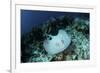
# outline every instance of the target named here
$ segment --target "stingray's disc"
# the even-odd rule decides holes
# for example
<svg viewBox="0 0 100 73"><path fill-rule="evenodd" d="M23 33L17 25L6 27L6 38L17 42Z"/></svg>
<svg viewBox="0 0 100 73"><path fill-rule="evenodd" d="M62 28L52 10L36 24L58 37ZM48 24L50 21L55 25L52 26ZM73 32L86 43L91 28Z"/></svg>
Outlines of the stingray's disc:
<svg viewBox="0 0 100 73"><path fill-rule="evenodd" d="M46 39L43 44L43 45L45 49L48 53L49 54L56 54L63 51L64 49L68 49L67 48L71 42L71 38L70 38L65 30L59 30L58 34L55 36L51 36L52 39Z"/></svg>

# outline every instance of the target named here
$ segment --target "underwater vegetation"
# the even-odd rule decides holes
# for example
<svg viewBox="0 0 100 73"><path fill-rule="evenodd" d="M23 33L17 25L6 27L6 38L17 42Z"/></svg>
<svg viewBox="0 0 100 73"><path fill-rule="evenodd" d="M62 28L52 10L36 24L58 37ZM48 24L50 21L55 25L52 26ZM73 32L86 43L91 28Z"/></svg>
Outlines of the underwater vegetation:
<svg viewBox="0 0 100 73"><path fill-rule="evenodd" d="M31 31L22 36L21 37L21 61L22 63L33 62L46 62L59 61L63 61L80 60L89 60L90 58L90 46L89 48L90 42L89 43L90 39L89 19L85 19L81 17L78 17L72 18L65 15L66 16L54 17L53 17L49 19L44 23L42 23L42 25L37 27L33 27ZM59 51L59 52L52 54L47 53L50 52L46 50L47 47L51 49L58 49L54 46L51 46L54 44L47 46L46 44L46 49L44 45L43 45L45 40L47 40L47 39L51 41L52 39L53 41L53 42L57 41L58 42L57 40L53 40L53 39L57 37L55 37L56 36L59 34L59 30L64 30L64 32L66 32L63 36L66 34L65 38L68 35L70 38L64 39L63 43L65 40L65 46L66 44L67 42L68 44L67 47L64 47L64 49ZM70 39L70 41L68 42L66 41L68 40ZM50 35L54 36L54 37L49 37L51 36ZM58 40L62 38L57 38ZM58 48L61 49L62 49L62 45L61 48ZM54 50L56 51L58 50Z"/></svg>

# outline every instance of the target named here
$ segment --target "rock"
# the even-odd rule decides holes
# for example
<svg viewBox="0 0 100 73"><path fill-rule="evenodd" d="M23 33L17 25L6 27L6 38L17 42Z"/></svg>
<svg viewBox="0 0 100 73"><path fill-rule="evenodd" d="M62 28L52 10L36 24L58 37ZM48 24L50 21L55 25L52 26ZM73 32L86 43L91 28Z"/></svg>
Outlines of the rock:
<svg viewBox="0 0 100 73"><path fill-rule="evenodd" d="M69 60L67 61L71 60L72 60L72 59L71 55L67 55L65 58L66 61Z"/></svg>

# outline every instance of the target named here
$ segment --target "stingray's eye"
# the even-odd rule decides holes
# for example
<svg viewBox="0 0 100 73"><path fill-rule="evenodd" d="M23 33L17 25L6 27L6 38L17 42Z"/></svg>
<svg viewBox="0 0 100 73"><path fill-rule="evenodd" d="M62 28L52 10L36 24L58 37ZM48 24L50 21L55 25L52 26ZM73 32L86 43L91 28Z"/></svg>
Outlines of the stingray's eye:
<svg viewBox="0 0 100 73"><path fill-rule="evenodd" d="M52 37L51 36L47 36L48 40L52 40Z"/></svg>
<svg viewBox="0 0 100 73"><path fill-rule="evenodd" d="M49 37L49 40L52 40L52 37Z"/></svg>

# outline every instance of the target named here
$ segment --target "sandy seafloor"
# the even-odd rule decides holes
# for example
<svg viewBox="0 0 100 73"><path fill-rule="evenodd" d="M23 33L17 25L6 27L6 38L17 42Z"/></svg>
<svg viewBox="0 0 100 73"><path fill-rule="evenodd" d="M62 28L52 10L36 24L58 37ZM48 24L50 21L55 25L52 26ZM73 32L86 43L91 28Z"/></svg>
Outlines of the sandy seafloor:
<svg viewBox="0 0 100 73"><path fill-rule="evenodd" d="M71 19L70 17L64 16L60 16L62 17L52 18L50 19L44 23L41 23L44 25L37 27L33 28L30 32L27 33L23 36L21 36L21 61L22 63L35 62L47 62L60 61L64 61L81 60L89 60L90 58L90 35L89 30L90 32L89 25L89 19L85 19L80 17L78 17ZM71 42L69 46L63 51L57 54L51 55L48 54L45 50L43 46L43 42L46 37L47 39L46 34L50 34L57 35L58 32L56 31L60 30L61 29L65 30L68 34L70 37L71 35Z"/></svg>

